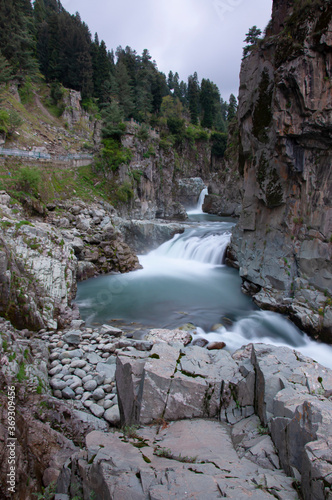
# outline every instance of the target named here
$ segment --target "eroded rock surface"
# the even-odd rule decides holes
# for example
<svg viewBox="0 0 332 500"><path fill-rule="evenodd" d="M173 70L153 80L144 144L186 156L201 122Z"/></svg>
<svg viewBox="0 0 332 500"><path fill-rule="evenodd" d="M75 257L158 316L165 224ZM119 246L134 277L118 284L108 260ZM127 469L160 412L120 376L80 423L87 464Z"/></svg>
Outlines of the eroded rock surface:
<svg viewBox="0 0 332 500"><path fill-rule="evenodd" d="M78 310L72 307L72 302L76 294L77 280L89 278L98 274L112 271L125 272L141 267L137 258L111 220L115 210L109 205L104 206L98 203L88 205L78 200L74 205L70 202L50 206L48 213L31 215L23 210L22 206L14 202L5 192L0 192L0 199L0 314L8 318L19 328L30 328L34 330L68 325L72 319L78 318Z"/></svg>
<svg viewBox="0 0 332 500"><path fill-rule="evenodd" d="M261 307L288 313L302 328L328 342L332 341L331 287L332 281L331 256L332 215L331 124L332 96L331 89L332 42L331 3L326 1L306 3L275 0L273 4L273 15L264 40L243 61L241 70L238 114L240 137L238 166L243 180L241 188L243 196L240 220L232 239L232 252L243 280L259 286L263 290L254 298Z"/></svg>

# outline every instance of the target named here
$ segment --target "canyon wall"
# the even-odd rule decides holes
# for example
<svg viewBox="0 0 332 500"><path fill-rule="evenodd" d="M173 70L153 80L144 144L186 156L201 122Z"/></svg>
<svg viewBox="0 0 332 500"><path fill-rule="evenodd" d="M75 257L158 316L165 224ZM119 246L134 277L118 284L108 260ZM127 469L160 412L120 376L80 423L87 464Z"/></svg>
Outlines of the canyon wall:
<svg viewBox="0 0 332 500"><path fill-rule="evenodd" d="M332 315L331 303L332 283L331 257L332 253L332 149L332 92L331 87L332 65L332 2L317 1L313 2L274 0L272 19L267 28L266 35L243 61L241 66L238 114L240 140L238 161L233 168L241 173L242 210L238 225L233 235L230 252L230 261L239 268L245 289L253 293L257 303L262 307L286 313L305 330L331 343Z"/></svg>
<svg viewBox="0 0 332 500"><path fill-rule="evenodd" d="M201 191L210 180L214 173L222 170L223 160L211 154L211 143L208 139L190 141L185 139L174 147L167 139L161 139L158 134L150 132L148 138L140 139L140 125L133 123L127 123L126 132L122 139L122 145L131 150L132 158L129 164L122 164L116 172L107 173L110 182L115 182L119 185L129 185L132 189L131 198L128 203L118 204L117 209L119 215L136 219L152 219L159 218L183 220L186 218L186 209L195 207Z"/></svg>

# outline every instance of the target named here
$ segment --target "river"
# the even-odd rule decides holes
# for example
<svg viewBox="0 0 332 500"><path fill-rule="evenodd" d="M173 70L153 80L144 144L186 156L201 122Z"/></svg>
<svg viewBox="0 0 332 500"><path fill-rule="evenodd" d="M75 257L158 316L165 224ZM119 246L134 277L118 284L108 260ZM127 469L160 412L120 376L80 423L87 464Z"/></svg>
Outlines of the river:
<svg viewBox="0 0 332 500"><path fill-rule="evenodd" d="M197 208L189 213L188 227L183 234L179 234L148 254L139 256L143 269L124 274L113 274L105 275L79 283L76 301L79 306L82 318L90 325L108 323L122 328L135 337L142 337L150 328L177 328L188 323L194 324L197 329L195 337L203 337L210 341L225 341L227 350L231 352L251 342L259 342L293 348L332 369L332 347L312 340L285 317L279 314L258 309L249 297L241 293L241 280L237 271L224 265L224 257L234 223L231 219L203 214L201 207L203 202L201 197Z"/></svg>

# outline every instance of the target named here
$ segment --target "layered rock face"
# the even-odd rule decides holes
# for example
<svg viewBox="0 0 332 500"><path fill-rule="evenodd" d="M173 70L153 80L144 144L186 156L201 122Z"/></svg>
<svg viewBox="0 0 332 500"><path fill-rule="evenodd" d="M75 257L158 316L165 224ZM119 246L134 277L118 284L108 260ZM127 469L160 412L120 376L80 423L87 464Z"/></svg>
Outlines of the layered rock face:
<svg viewBox="0 0 332 500"><path fill-rule="evenodd" d="M262 288L256 299L260 306L288 313L301 327L327 341L332 342L332 312L331 308L332 276L331 260L332 254L332 168L332 112L331 72L332 62L332 7L330 2L294 2L279 0L274 2L272 19L265 38L243 62L241 70L238 117L240 130L239 168L243 178L243 207L238 226L232 238L232 249L243 280Z"/></svg>
<svg viewBox="0 0 332 500"><path fill-rule="evenodd" d="M134 195L131 203L118 207L118 211L121 216L137 219L146 219L150 220L156 218L183 220L187 217L185 209L194 207L204 186L208 184L212 173L220 169L222 161L211 154L211 144L206 140L200 140L192 144L186 140L175 150L171 145L157 135L150 132L148 139L140 140L140 126L131 123L126 126L126 133L122 139L123 146L130 149L133 156L129 165L122 165L117 173L111 178L119 183L135 181Z"/></svg>
<svg viewBox="0 0 332 500"><path fill-rule="evenodd" d="M43 328L56 328L65 324L78 315L78 310L72 310L72 302L76 293L76 282L102 273L114 272L126 272L140 267L136 256L124 241L120 233L115 227L111 218L114 213L113 207L96 203L88 205L78 200L73 206L71 202L48 206L50 211L45 211L44 216L30 216L4 192L0 192L0 314L10 319L16 327L37 330Z"/></svg>

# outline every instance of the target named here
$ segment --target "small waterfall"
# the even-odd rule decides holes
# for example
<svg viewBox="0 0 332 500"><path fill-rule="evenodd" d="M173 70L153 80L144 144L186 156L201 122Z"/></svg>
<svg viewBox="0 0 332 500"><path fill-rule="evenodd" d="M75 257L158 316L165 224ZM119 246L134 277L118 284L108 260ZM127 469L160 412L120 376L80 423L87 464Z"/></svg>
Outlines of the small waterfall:
<svg viewBox="0 0 332 500"><path fill-rule="evenodd" d="M214 265L219 265L223 264L225 253L231 237L231 233L223 228L217 232L208 228L200 228L187 231L181 235L175 235L172 240L168 241L151 253L155 256L163 256L175 259L187 260L191 260Z"/></svg>
<svg viewBox="0 0 332 500"><path fill-rule="evenodd" d="M187 212L189 214L193 214L191 215L198 214L202 214L204 213L202 209L204 202L205 197L208 193L208 188L204 188L201 192L199 198L196 208Z"/></svg>

